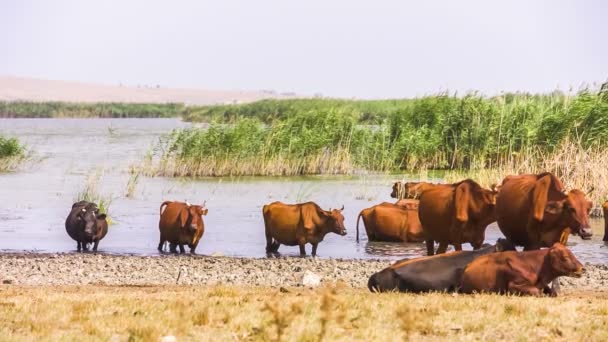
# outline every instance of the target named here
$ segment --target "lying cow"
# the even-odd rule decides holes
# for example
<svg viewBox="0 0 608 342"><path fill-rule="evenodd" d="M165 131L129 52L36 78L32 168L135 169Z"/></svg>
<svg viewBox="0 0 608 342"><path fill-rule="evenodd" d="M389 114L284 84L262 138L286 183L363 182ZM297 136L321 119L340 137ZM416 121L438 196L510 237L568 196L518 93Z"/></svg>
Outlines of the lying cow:
<svg viewBox="0 0 608 342"><path fill-rule="evenodd" d="M184 245L188 245L190 249L190 253L194 255L197 246L204 233L204 224L202 216L208 214L208 209L203 205L195 205L185 202L164 201L160 207L160 221L159 219L160 241L157 249L162 252L164 243L169 241L170 252L177 253L176 249L178 245L181 253L185 253Z"/></svg>
<svg viewBox="0 0 608 342"><path fill-rule="evenodd" d="M77 242L77 252L88 251L89 244L93 242L93 251L97 251L99 241L104 238L108 231L108 225L106 219L106 214L100 213L98 206L94 203L86 201L82 201L74 203L65 223L66 230L69 236Z"/></svg>
<svg viewBox="0 0 608 342"><path fill-rule="evenodd" d="M362 210L357 218L356 231L356 240L359 241L359 223L362 218L369 241L408 242L420 242L424 241L423 230L418 215L418 201L410 199L401 199L395 204L385 202Z"/></svg>
<svg viewBox="0 0 608 342"><path fill-rule="evenodd" d="M607 201L603 204L602 209L603 207L603 212L605 224L605 228L603 240L604 242L608 242L608 201Z"/></svg>
<svg viewBox="0 0 608 342"><path fill-rule="evenodd" d="M466 268L463 275L461 289L462 293L484 292L507 293L526 295L540 295L544 293L555 295L557 294L547 285L559 276L581 277L583 270L583 266L570 251L560 243L555 243L551 248L539 250L519 252L511 251L482 256L470 263Z"/></svg>
<svg viewBox="0 0 608 342"><path fill-rule="evenodd" d="M495 246L487 246L474 251L459 251L438 255L399 261L385 269L372 275L369 279L368 284L368 288L373 292L399 291L404 292L416 292L414 293L437 291L445 291L452 292L457 290L461 282L462 275L467 265L477 258L487 254L508 250L514 250L514 247L508 243L505 239L499 239Z"/></svg>
<svg viewBox="0 0 608 342"><path fill-rule="evenodd" d="M306 255L305 246L306 242L312 244L312 256L316 256L318 244L323 240L325 235L329 233L335 233L342 236L346 235L346 229L344 226L344 218L342 214L344 207L338 210L336 209L327 211L322 209L316 204L312 202L291 205L280 202L274 202L263 206L263 214L265 226L265 233L267 242L266 249L266 253L278 253L278 249L281 244L292 246L299 245L301 257Z"/></svg>

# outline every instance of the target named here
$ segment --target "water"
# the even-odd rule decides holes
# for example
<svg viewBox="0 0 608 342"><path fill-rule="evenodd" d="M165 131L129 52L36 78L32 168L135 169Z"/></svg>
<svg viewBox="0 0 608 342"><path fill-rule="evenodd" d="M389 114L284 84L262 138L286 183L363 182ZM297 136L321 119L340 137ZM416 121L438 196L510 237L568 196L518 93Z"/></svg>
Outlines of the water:
<svg viewBox="0 0 608 342"><path fill-rule="evenodd" d="M361 242L355 242L355 227L357 215L362 209L383 201L395 201L389 197L394 176L287 177L283 178L259 177L185 179L140 177L134 198L125 198L125 192L129 177L129 166L140 162L159 137L175 128L190 126L176 119L0 119L0 133L17 136L33 150L38 161L15 173L0 175L0 251L73 252L77 244L65 233L64 221L77 193L83 189L89 174L102 173L98 191L113 198L109 214L115 222L105 239L100 242L100 252L121 254L157 255L159 206L164 200L187 200L192 203L202 203L205 199L210 212L205 218L206 232L196 251L202 254L220 253L231 256L265 257L264 227L261 209L264 204L274 201L297 202L313 200L326 209L345 206L344 214L348 235L344 237L329 233L318 249L319 257L354 258L382 258L393 259L425 255L424 244L379 243L367 241L364 228L360 226ZM603 220L592 220L595 236L589 242L571 236L569 245L582 261L601 263L608 261L608 249L602 244ZM496 225L491 225L486 232L486 242L492 242L502 236ZM280 251L283 255L295 256L299 254L298 247L281 246ZM307 253L311 252L311 246L307 244Z"/></svg>

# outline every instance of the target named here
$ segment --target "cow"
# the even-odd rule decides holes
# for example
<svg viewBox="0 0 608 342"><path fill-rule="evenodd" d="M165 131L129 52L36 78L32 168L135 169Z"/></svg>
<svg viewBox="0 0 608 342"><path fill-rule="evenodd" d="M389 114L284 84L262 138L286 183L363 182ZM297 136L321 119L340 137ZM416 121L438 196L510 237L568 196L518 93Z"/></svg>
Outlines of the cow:
<svg viewBox="0 0 608 342"><path fill-rule="evenodd" d="M184 245L188 245L190 249L190 253L194 255L197 246L204 233L204 224L202 216L207 215L208 210L205 206L206 201L203 205L194 205L187 202L165 201L160 205L160 218L159 223L160 239L158 250L162 253L165 242L169 242L170 250L171 253L177 253L176 247L179 245L180 253L185 253Z"/></svg>
<svg viewBox="0 0 608 342"><path fill-rule="evenodd" d="M418 215L418 200L403 199L394 204L386 202L362 210L357 218L356 233L356 240L359 241L359 223L362 218L369 241L408 242L422 242L424 239L422 228Z"/></svg>
<svg viewBox="0 0 608 342"><path fill-rule="evenodd" d="M407 198L418 199L422 192L435 186L436 184L425 182L395 182L393 185L391 194L389 195L393 198L402 199Z"/></svg>
<svg viewBox="0 0 608 342"><path fill-rule="evenodd" d="M331 209L328 211L321 209L315 202L309 202L297 204L287 204L280 202L274 202L263 206L263 215L265 227L265 234L267 242L266 251L268 254L277 253L281 244L289 246L299 246L301 256L306 256L305 246L306 242L312 244L312 256L316 256L318 244L323 240L326 234L333 233L343 236L347 234L342 213L344 206L340 209Z"/></svg>
<svg viewBox="0 0 608 342"><path fill-rule="evenodd" d="M547 172L536 175L532 174L512 176L508 176L503 180L501 190L496 199L496 214L498 225L504 236L517 246L523 246L525 250L534 250L543 247L550 247L556 242L566 243L570 233L578 234L582 239L591 239L592 233L589 224L589 212L592 207L592 203L586 199L585 195L582 191L575 189L565 193L561 182L553 174Z"/></svg>
<svg viewBox="0 0 608 342"><path fill-rule="evenodd" d="M497 191L485 189L470 178L457 183L436 185L422 192L419 204L419 215L425 236L427 251L429 256L434 254L434 241L440 242L436 254L445 253L449 243L458 251L462 250L462 244L468 242L476 249L480 248L485 238L485 230L488 225L495 221L495 202Z"/></svg>
<svg viewBox="0 0 608 342"><path fill-rule="evenodd" d="M603 240L604 242L608 242L608 201L606 201L602 206L605 224L605 228Z"/></svg>
<svg viewBox="0 0 608 342"><path fill-rule="evenodd" d="M65 227L69 236L77 242L77 252L88 251L89 244L93 242L93 251L97 251L99 241L105 237L108 231L108 225L106 219L106 214L100 212L97 204L86 201L81 201L73 204L69 214L65 222Z"/></svg>
<svg viewBox="0 0 608 342"><path fill-rule="evenodd" d="M372 275L369 279L368 284L369 290L373 292L385 292L389 291L412 292L416 293L433 291L452 292L456 291L460 285L463 272L467 265L480 256L488 254L508 250L514 250L514 247L508 243L505 239L499 239L494 246L486 245L482 248L474 251L459 251L412 259L399 261L385 269Z"/></svg>
<svg viewBox="0 0 608 342"><path fill-rule="evenodd" d="M483 292L504 293L539 296L543 294L558 295L547 285L559 276L582 277L583 267L570 250L557 241L552 247L544 249L524 252L510 251L487 255L477 258L467 266L463 274L460 292L464 293Z"/></svg>

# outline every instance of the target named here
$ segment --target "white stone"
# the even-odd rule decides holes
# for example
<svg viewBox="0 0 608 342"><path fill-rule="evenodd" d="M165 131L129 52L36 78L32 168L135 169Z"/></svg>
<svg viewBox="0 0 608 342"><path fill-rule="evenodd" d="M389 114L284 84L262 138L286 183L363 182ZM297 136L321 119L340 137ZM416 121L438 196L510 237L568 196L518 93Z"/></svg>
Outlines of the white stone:
<svg viewBox="0 0 608 342"><path fill-rule="evenodd" d="M311 287L316 287L320 285L321 281L321 276L312 272L308 270L306 270L303 276L302 283L304 286Z"/></svg>

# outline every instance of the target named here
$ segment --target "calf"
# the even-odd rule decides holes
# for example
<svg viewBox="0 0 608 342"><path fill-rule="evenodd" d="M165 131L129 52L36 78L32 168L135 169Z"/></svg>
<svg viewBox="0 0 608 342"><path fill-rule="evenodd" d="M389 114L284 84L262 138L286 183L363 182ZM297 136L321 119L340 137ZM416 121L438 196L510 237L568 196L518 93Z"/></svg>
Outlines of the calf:
<svg viewBox="0 0 608 342"><path fill-rule="evenodd" d="M537 296L546 293L555 296L555 292L547 285L559 276L581 277L583 270L582 265L570 251L560 243L555 243L551 248L539 250L519 252L511 251L493 254L480 257L469 264L463 273L461 292L465 293L482 292L507 293Z"/></svg>

